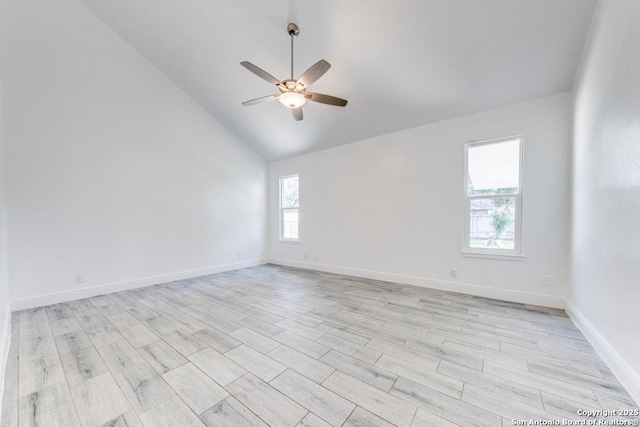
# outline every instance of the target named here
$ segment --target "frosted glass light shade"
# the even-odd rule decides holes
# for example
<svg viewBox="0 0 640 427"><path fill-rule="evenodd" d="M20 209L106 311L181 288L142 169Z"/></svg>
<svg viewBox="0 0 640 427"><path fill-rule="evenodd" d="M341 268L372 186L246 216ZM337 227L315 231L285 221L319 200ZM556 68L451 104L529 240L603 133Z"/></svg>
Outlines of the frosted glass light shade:
<svg viewBox="0 0 640 427"><path fill-rule="evenodd" d="M292 108L298 108L302 106L306 103L306 98L302 94L295 92L283 92L278 98L279 102L287 107Z"/></svg>

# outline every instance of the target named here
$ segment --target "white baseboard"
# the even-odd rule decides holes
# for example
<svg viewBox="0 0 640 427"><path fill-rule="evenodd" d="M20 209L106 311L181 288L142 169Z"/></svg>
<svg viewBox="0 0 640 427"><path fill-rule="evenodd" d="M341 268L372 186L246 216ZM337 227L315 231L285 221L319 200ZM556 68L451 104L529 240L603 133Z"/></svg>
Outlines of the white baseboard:
<svg viewBox="0 0 640 427"><path fill-rule="evenodd" d="M110 293L195 277L270 263L279 265L392 282L417 286L515 302L557 308L564 308L571 319L575 323L636 402L640 405L640 374L631 367L588 320L569 302L560 297L543 295L448 281L436 280L427 278L323 264L280 259L256 259L247 261L216 266L101 285L19 299L10 301L10 309L3 320L4 324L0 338L0 403L4 389L4 374L9 351L11 331L11 312Z"/></svg>
<svg viewBox="0 0 640 427"><path fill-rule="evenodd" d="M568 300L566 303L566 312L574 323L581 331L616 377L629 393L640 407L640 373L636 372L620 355L608 341L586 317Z"/></svg>
<svg viewBox="0 0 640 427"><path fill-rule="evenodd" d="M5 317L3 320L2 333L0 337L0 364L0 402L3 402L5 382L5 376L7 363L10 349L11 341L11 311L7 308Z"/></svg>
<svg viewBox="0 0 640 427"><path fill-rule="evenodd" d="M224 264L198 269L148 277L82 288L18 299L11 300L10 305L10 311L16 311L38 307L111 293L180 280L227 271L265 264L267 260L259 259L255 259L236 263Z"/></svg>
<svg viewBox="0 0 640 427"><path fill-rule="evenodd" d="M551 296L496 288L456 282L431 279L422 277L412 276L346 267L281 259L268 259L269 263L280 265L307 269L384 281L406 284L434 289L467 294L476 296L520 303L561 309L565 308L565 299L561 297Z"/></svg>

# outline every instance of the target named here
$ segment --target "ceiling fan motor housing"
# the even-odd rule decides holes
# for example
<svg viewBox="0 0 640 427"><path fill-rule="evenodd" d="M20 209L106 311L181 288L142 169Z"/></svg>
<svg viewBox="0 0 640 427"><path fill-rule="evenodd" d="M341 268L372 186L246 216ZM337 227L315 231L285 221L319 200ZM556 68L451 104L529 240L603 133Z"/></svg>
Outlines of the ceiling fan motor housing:
<svg viewBox="0 0 640 427"><path fill-rule="evenodd" d="M282 83L287 90L290 91L304 92L305 88L305 86L301 83L300 83L295 80L287 80L283 82ZM280 91L284 91L282 87L280 86L279 85Z"/></svg>

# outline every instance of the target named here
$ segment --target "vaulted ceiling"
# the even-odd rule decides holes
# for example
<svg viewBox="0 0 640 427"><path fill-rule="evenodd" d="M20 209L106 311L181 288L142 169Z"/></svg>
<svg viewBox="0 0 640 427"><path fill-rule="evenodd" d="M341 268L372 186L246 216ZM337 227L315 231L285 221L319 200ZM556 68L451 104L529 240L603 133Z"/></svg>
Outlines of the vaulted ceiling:
<svg viewBox="0 0 640 427"><path fill-rule="evenodd" d="M267 160L275 160L334 146L571 89L573 78L592 16L595 0L320 0L80 0L94 13L183 90ZM242 60L250 61L280 79L289 78L290 42L286 27L289 22L296 22L302 31L295 41L295 72L296 76L320 59L326 59L333 67L309 89L347 99L349 103L344 109L310 102L304 107L305 119L295 123L289 110L276 101L245 107L243 101L275 93L274 88L239 65Z"/></svg>

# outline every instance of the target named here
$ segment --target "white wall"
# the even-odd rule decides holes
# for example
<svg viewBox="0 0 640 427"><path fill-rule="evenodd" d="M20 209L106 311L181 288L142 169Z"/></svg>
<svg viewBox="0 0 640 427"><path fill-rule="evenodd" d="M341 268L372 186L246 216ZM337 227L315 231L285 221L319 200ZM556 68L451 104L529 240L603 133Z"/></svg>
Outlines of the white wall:
<svg viewBox="0 0 640 427"><path fill-rule="evenodd" d="M8 41L3 50L4 105L7 169L9 279L14 309L42 304L228 268L242 261L246 266L263 258L266 221L266 163L178 88L76 0L2 0L9 4L1 25ZM83 275L83 283L75 283L75 275ZM110 284L117 285L91 289L85 288Z"/></svg>
<svg viewBox="0 0 640 427"><path fill-rule="evenodd" d="M6 197L5 174L5 151L4 130L3 111L2 80L0 75L0 402L3 402L3 394L5 382L4 377L7 357L9 352L10 340L10 317L9 296L7 274L7 264L8 260L7 253L6 224Z"/></svg>
<svg viewBox="0 0 640 427"><path fill-rule="evenodd" d="M416 284L523 302L563 307L568 287L568 243L571 94L564 93L365 140L351 144L269 164L270 216L269 255L273 262L307 267ZM523 252L526 257L522 262L468 258L461 256L463 234L463 160L465 143L508 136L524 134ZM300 173L300 241L298 245L278 242L278 176ZM551 289L541 287L542 275L553 277ZM458 279L449 278L449 269L458 269Z"/></svg>
<svg viewBox="0 0 640 427"><path fill-rule="evenodd" d="M636 400L640 404L640 48L640 3L636 0L609 0L599 2L574 86L575 91L572 262L572 278L569 309L571 313Z"/></svg>

